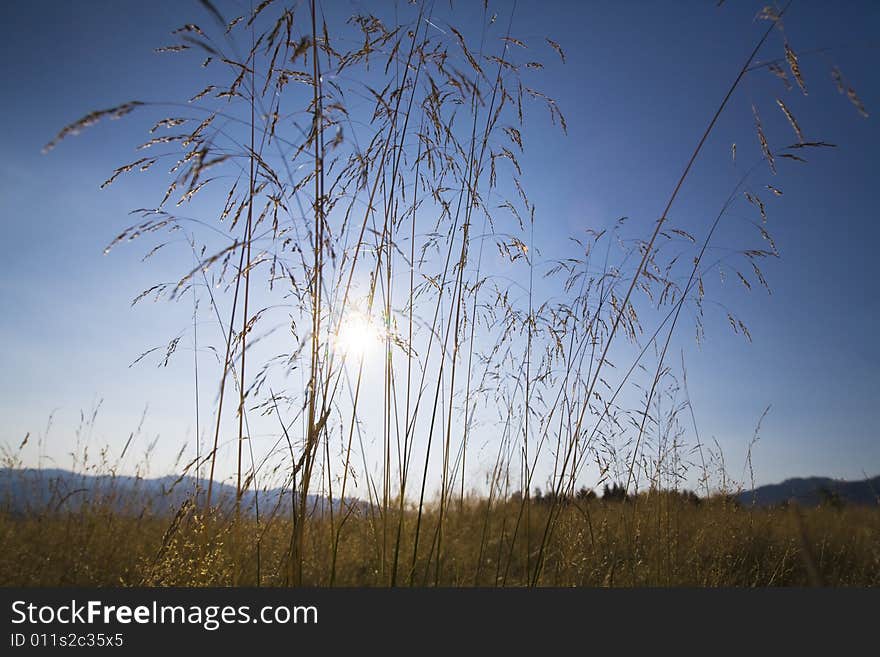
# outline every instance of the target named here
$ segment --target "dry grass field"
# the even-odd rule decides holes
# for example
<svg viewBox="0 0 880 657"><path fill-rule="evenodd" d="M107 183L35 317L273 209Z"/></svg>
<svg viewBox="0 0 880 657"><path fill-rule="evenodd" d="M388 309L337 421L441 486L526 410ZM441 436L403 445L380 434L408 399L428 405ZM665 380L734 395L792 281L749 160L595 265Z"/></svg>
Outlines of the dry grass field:
<svg viewBox="0 0 880 657"><path fill-rule="evenodd" d="M199 25L184 16L158 55L211 80L182 99L128 101L90 113L62 129L45 147L49 158L80 133L100 131L108 120L144 121L145 135L134 160L116 168L101 187L112 190L131 175L154 185L155 199L135 201L131 225L115 233L106 250L143 246L146 264L176 249L178 267L135 296L132 305L161 300L192 314L186 328L133 363L192 362L195 438L178 454L177 473L203 482L197 494L162 511L123 491L114 501L77 499L29 512L0 507L0 586L64 586L875 586L880 584L880 507L832 504L759 508L736 502L732 493L753 486L752 440L739 488L720 477L724 457L700 428L675 336L683 331L704 340L704 322L719 317L740 338L752 340L747 322L725 306L719 275L744 294L770 291L764 268L781 255L772 235L775 205L787 202L777 172L833 150L794 115L810 86L838 87L848 121L868 115L860 97L836 66L824 80L808 79L781 9L761 10L757 38L744 44L739 69L717 72L725 86L700 125L681 128L688 155L669 164L668 187L656 201L656 218L582 231L551 259L541 251L563 226L544 216L529 197L529 150L536 122L546 134L566 134L582 108L558 106L542 76L565 67L572 44L518 39L516 13L468 7L477 19L457 29L447 3L415 2L333 23L318 2L261 2L239 17L222 4L202 0L192 6ZM750 132L731 148L730 189L686 230L677 211L688 182L744 80L779 81L778 95L751 86ZM100 451L104 462L90 473L146 470L130 460L129 441ZM246 508L270 483L296 503ZM619 485L619 499L588 494L583 486ZM232 504L219 508L215 479L234 488ZM71 450L85 472L85 438ZM732 223L740 232L735 243L718 243ZM315 498L331 500L321 513L308 506ZM7 465L22 467L10 449Z"/></svg>

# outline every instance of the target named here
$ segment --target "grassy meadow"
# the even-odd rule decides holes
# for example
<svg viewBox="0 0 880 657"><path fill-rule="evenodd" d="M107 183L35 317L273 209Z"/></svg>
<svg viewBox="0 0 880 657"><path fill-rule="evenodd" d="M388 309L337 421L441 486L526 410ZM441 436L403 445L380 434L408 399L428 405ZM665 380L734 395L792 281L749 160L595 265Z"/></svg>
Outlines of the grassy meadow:
<svg viewBox="0 0 880 657"><path fill-rule="evenodd" d="M422 514L424 537L413 559L415 513L391 516L392 535L383 535L383 522L367 514L350 516L337 545L330 517L315 517L308 523L295 576L291 559L292 522L288 517L261 521L201 513L191 508L176 516L138 515L92 505L75 512L16 517L6 512L0 515L0 586L287 586L295 579L307 586L628 586L754 587L759 586L875 586L880 584L880 511L876 507L748 509L723 498L697 503L685 496L666 493L643 495L629 501L574 500L555 510L545 502L532 506L528 527L523 522L514 536L520 505L510 500L490 506L486 500L470 499L455 505L444 520L442 557L437 559L438 511L432 508ZM549 514L553 514L551 537L546 537Z"/></svg>

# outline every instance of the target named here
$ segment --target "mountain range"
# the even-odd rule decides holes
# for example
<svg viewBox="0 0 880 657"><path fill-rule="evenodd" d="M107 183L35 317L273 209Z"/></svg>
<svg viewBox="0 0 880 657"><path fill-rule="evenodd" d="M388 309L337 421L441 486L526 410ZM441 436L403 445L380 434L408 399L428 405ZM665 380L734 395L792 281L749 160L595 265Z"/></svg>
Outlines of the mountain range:
<svg viewBox="0 0 880 657"><path fill-rule="evenodd" d="M204 499L208 482L189 476L171 476L149 479L140 477L104 474L82 474L60 469L23 469L1 468L0 473L0 509L19 514L77 510L84 501L101 501L121 512L147 509L155 513L176 512L198 489L200 500ZM856 481L845 481L822 477L794 478L739 493L735 498L744 506L768 507L794 502L802 506L835 505L875 505L880 503L880 476ZM240 508L247 513L262 512L291 513L293 497L290 488L263 488L256 493L251 487L242 494ZM236 487L216 481L212 487L212 501L214 505L227 510L235 507ZM318 495L309 495L307 504L311 512L322 513L330 510L330 500ZM333 499L333 507L336 511L341 506L338 499ZM348 503L357 503L356 499L348 499Z"/></svg>
<svg viewBox="0 0 880 657"><path fill-rule="evenodd" d="M880 476L856 481L845 481L822 477L796 478L788 479L780 483L761 486L749 491L744 491L737 496L738 501L745 506L752 505L764 507L794 502L802 506L816 506L823 504L877 505L880 501Z"/></svg>
<svg viewBox="0 0 880 657"><path fill-rule="evenodd" d="M60 469L22 469L2 468L0 472L0 509L15 513L39 513L49 511L67 511L77 509L86 501L100 501L121 512L149 510L155 513L175 512L198 491L199 501L204 500L208 481L190 476L168 476L150 479L141 477L106 474L82 474ZM247 513L254 513L258 508L261 513L291 513L293 497L290 488L267 488L257 491L249 488L241 495L240 508ZM228 510L235 506L236 486L214 481L212 488L212 505ZM322 496L308 495L307 504L311 512L322 513L330 508L329 500ZM340 507L339 499L333 499L334 510Z"/></svg>

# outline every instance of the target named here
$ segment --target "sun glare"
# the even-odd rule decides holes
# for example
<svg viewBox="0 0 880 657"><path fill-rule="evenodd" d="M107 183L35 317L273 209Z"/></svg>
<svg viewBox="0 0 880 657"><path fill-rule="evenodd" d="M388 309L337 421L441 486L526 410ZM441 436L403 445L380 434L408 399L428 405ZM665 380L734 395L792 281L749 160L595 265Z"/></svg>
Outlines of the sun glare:
<svg viewBox="0 0 880 657"><path fill-rule="evenodd" d="M334 341L334 347L338 353L351 357L366 357L382 348L382 331L369 317L359 312L353 312L344 318Z"/></svg>

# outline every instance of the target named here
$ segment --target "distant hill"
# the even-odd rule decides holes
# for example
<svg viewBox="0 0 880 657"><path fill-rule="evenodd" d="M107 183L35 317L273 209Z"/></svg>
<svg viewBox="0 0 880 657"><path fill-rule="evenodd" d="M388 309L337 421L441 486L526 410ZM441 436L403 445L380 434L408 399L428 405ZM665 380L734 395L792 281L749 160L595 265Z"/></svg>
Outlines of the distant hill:
<svg viewBox="0 0 880 657"><path fill-rule="evenodd" d="M1 468L0 473L0 510L16 513L39 513L47 511L61 511L79 509L84 502L99 501L110 505L121 512L140 512L146 509L155 513L176 512L187 499L193 497L198 480L191 476L177 477L173 476L151 479L130 476L81 474L59 469L19 469ZM290 513L292 497L290 489L270 488L255 493L251 488L242 495L241 508L248 513L254 513L259 503L260 514L270 513L277 506L280 513ZM236 492L234 486L214 482L212 494L212 505L228 510L234 508ZM329 500L320 496L309 495L308 508L319 514L330 510ZM199 481L200 501L204 499L207 481ZM339 509L339 500L333 500L334 508Z"/></svg>
<svg viewBox="0 0 880 657"><path fill-rule="evenodd" d="M193 497L198 482L193 476L170 476L148 479L133 476L80 474L61 469L20 469L0 468L0 510L15 513L38 513L77 510L85 502L103 502L122 512L140 513L144 510L159 514L177 511L186 500ZM736 499L744 506L768 507L794 501L803 506L817 506L824 503L858 505L880 505L880 476L858 481L844 481L821 477L795 478L740 493ZM290 489L268 488L259 490L258 496L251 488L242 494L241 507L245 513L254 514L259 503L260 514L271 513L273 509L282 514L290 514L292 498ZM213 485L212 505L229 510L235 505L235 487L216 481ZM329 500L321 496L310 495L307 502L311 512L321 514L330 510ZM204 500L208 481L200 480L200 500ZM334 511L340 508L339 500L333 499Z"/></svg>
<svg viewBox="0 0 880 657"><path fill-rule="evenodd" d="M786 480L781 483L762 486L750 491L745 491L737 496L738 501L744 505L771 506L793 501L803 506L817 506L823 503L840 503L856 505L877 505L880 501L880 475L873 478L856 481L844 481L821 477L795 478Z"/></svg>

